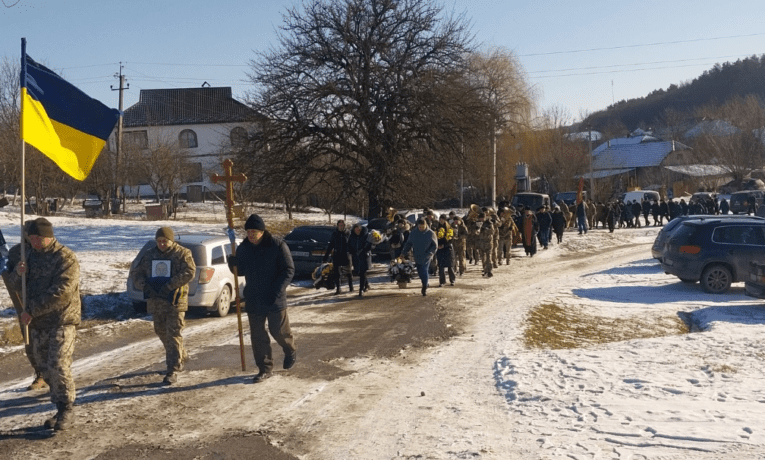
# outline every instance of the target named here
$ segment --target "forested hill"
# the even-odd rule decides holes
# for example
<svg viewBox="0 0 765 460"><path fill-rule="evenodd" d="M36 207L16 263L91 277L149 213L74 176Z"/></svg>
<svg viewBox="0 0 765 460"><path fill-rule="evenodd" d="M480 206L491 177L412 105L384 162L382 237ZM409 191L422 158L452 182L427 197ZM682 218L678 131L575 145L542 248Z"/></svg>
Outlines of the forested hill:
<svg viewBox="0 0 765 460"><path fill-rule="evenodd" d="M689 83L684 83L679 86L673 84L667 89L658 89L641 98L620 101L604 110L592 114L583 122L592 124L593 129L602 130L608 127L622 124L628 129L655 127L666 125L665 117L668 109L682 115L693 115L694 110L703 106L722 104L732 97L754 94L765 100L765 54L758 56L754 56L731 63L717 64Z"/></svg>

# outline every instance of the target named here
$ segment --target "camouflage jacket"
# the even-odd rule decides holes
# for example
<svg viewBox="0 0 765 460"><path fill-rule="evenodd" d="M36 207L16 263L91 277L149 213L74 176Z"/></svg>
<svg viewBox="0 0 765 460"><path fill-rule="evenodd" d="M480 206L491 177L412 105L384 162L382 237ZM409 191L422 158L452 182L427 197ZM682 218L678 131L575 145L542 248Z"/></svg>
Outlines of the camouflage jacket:
<svg viewBox="0 0 765 460"><path fill-rule="evenodd" d="M150 310L154 307L166 310L176 310L180 312L188 311L188 283L195 277L196 267L190 250L174 242L165 252L161 252L156 246L146 252L133 273L133 283L137 289L143 290L147 280L152 276L152 261L159 260L166 260L170 262L170 279L166 286L173 292L172 302L164 298L158 297L151 298L147 304Z"/></svg>
<svg viewBox="0 0 765 460"><path fill-rule="evenodd" d="M74 252L54 239L48 247L40 251L35 250L26 244L27 280L27 294L26 311L33 317L29 328L38 329L50 329L65 325L79 325L81 320L81 303L79 287L80 279L80 267ZM20 244L10 249L7 281L10 289L20 293L22 289L22 278L13 270L20 261Z"/></svg>
<svg viewBox="0 0 765 460"><path fill-rule="evenodd" d="M478 245L485 250L489 250L492 246L492 242L494 237L495 230L494 225L489 219L485 219L480 228L480 232L478 235Z"/></svg>

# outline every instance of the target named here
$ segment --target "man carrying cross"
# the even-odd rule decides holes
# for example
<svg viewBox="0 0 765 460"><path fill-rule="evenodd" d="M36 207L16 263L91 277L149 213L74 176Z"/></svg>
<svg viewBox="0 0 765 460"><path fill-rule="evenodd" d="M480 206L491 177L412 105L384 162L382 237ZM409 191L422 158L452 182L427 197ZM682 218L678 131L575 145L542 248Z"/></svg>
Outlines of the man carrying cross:
<svg viewBox="0 0 765 460"><path fill-rule="evenodd" d="M287 312L286 290L294 275L295 269L289 248L284 241L268 232L262 218L256 214L251 214L244 225L248 236L237 248L236 256L229 256L228 263L232 271L237 268L239 274L245 275L246 285L244 291L245 307L249 320L253 353L259 372L254 378L253 382L258 383L272 376L273 360L269 332L284 351L283 369L290 369L296 362L296 350ZM268 321L268 332L265 328Z"/></svg>

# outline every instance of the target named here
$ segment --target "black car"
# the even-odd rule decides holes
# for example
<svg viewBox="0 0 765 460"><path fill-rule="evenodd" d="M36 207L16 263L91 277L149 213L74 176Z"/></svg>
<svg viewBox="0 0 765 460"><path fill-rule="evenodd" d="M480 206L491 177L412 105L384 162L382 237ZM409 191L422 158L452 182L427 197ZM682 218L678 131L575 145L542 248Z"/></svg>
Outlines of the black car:
<svg viewBox="0 0 765 460"><path fill-rule="evenodd" d="M329 243L331 235L336 227L328 226L298 226L283 238L290 250L296 270L295 275L300 276L310 275L316 267L320 265Z"/></svg>
<svg viewBox="0 0 765 460"><path fill-rule="evenodd" d="M703 219L690 219L682 222L668 238L661 260L661 267L667 273L676 276L686 283L700 281L703 289L710 293L722 293L728 290L732 282L739 282L747 280L749 269L749 262L753 260L765 260L765 219L754 217L735 217L721 218L717 216L708 216Z"/></svg>
<svg viewBox="0 0 765 460"><path fill-rule="evenodd" d="M666 242L672 234L679 226L683 222L690 220L717 219L731 219L729 218L745 219L750 216L717 215L690 215L688 216L680 216L673 219L661 228L656 238L652 247L652 257L660 261L661 261L666 246Z"/></svg>

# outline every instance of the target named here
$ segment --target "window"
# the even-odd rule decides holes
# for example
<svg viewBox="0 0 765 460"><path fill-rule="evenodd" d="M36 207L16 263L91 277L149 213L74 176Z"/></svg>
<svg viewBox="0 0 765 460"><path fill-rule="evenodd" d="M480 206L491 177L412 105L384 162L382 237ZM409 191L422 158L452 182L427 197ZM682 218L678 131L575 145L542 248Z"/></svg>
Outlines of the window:
<svg viewBox="0 0 765 460"><path fill-rule="evenodd" d="M197 136L193 130L186 129L181 131L179 135L179 144L181 148L194 148L198 147Z"/></svg>
<svg viewBox="0 0 765 460"><path fill-rule="evenodd" d="M236 127L231 130L230 135L230 139L231 145L237 148L242 148L246 146L248 142L248 137L247 132L244 128L240 127Z"/></svg>
<svg viewBox="0 0 765 460"><path fill-rule="evenodd" d="M211 265L217 265L226 263L224 256L223 246L216 246L212 248L212 260Z"/></svg>
<svg viewBox="0 0 765 460"><path fill-rule="evenodd" d="M733 227L720 227L714 230L713 241L726 244L751 245L765 245L765 234L762 227L758 226L737 226Z"/></svg>
<svg viewBox="0 0 765 460"><path fill-rule="evenodd" d="M202 162L196 163L190 163L187 168L187 174L185 182L190 183L203 182L203 175Z"/></svg>
<svg viewBox="0 0 765 460"><path fill-rule="evenodd" d="M123 133L123 141L125 145L129 145L137 148L144 149L148 148L148 142L147 131L143 130L144 131L131 131Z"/></svg>

